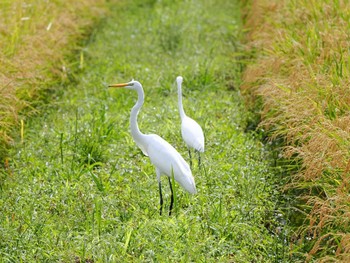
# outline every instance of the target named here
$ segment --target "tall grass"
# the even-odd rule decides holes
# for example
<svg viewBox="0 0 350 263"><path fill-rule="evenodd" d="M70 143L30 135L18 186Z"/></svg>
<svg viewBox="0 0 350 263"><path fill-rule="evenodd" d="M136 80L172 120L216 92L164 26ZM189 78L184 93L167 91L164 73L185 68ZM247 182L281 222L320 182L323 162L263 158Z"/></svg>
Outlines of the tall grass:
<svg viewBox="0 0 350 263"><path fill-rule="evenodd" d="M350 66L349 53L350 7L348 1L305 1L301 0L285 1L253 1L246 8L248 12L246 26L249 30L249 40L251 49L257 54L255 63L249 66L245 72L243 90L247 94L252 94L262 102L262 125L267 128L273 138L283 138L285 142L284 156L300 162L299 170L292 178L288 187L298 194L300 199L299 209L307 213L304 223L299 230L303 249L294 253L306 253L306 260L317 259L321 261L334 260L350 260L349 197L349 185L348 180L350 169L350 124L349 106L350 100Z"/></svg>
<svg viewBox="0 0 350 263"><path fill-rule="evenodd" d="M78 48L77 41L92 22L102 16L105 0L80 0L71 2L65 1L46 1L32 0L28 1L14 0L5 0L0 2L0 111L0 157L3 157L6 144L11 141L11 131L15 126L18 130L20 120L35 110L35 106L46 97L44 91L53 81L64 81L69 74L71 65L66 55Z"/></svg>

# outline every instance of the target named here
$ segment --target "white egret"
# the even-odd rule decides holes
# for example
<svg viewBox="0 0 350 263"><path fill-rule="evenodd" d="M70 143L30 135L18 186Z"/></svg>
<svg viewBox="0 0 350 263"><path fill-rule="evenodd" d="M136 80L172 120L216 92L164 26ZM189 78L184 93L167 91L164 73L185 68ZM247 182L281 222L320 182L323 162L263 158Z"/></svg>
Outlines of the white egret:
<svg viewBox="0 0 350 263"><path fill-rule="evenodd" d="M131 134L135 142L145 155L149 157L152 163L155 167L159 187L160 201L160 214L162 214L162 210L163 202L161 184L161 175L165 175L168 176L171 192L171 202L169 212L169 216L171 213L173 202L173 194L171 180L172 175L176 181L188 192L192 194L196 194L196 188L194 179L189 165L175 148L162 138L155 134L143 134L139 129L137 121L138 113L144 102L144 92L140 82L133 80L127 83L115 84L109 85L109 87L125 87L125 88L137 91L138 99L131 111L130 120L130 126Z"/></svg>
<svg viewBox="0 0 350 263"><path fill-rule="evenodd" d="M199 159L198 163L200 166L200 153L204 151L204 136L203 131L201 127L197 122L186 115L183 108L182 99L182 85L183 79L180 75L176 79L178 91L178 104L181 121L181 131L182 137L186 144L187 145L190 159L190 163L192 166L191 153L191 148L198 152Z"/></svg>

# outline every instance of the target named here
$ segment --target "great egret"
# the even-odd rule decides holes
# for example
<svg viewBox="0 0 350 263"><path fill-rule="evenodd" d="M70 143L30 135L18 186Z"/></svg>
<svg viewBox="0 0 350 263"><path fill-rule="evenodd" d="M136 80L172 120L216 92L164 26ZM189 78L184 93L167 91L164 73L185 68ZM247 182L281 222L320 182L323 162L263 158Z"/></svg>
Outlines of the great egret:
<svg viewBox="0 0 350 263"><path fill-rule="evenodd" d="M198 164L200 165L200 153L204 151L204 135L201 126L195 121L186 115L183 108L182 99L182 85L183 79L180 75L176 79L178 91L178 104L181 121L181 131L182 137L186 144L187 145L190 159L190 163L192 166L191 148L198 152L199 158Z"/></svg>
<svg viewBox="0 0 350 263"><path fill-rule="evenodd" d="M138 99L131 111L130 120L130 124L131 134L135 142L145 155L149 157L156 169L156 173L159 186L160 202L160 214L162 214L163 199L162 197L161 180L160 176L163 174L168 176L171 192L171 202L169 212L169 216L171 213L173 202L173 195L172 186L170 178L173 176L176 181L187 191L192 194L196 194L196 188L194 179L190 167L180 154L175 148L162 138L155 134L143 134L139 129L137 121L138 113L144 102L144 92L140 82L133 80L127 83L115 84L109 85L109 87L125 87L125 88L137 91L138 95Z"/></svg>

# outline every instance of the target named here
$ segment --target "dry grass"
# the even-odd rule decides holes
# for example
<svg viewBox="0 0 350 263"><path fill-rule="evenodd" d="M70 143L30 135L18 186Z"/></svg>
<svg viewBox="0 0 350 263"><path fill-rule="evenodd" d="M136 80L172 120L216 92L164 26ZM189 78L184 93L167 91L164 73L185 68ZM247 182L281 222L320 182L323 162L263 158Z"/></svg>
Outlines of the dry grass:
<svg viewBox="0 0 350 263"><path fill-rule="evenodd" d="M46 88L48 84L58 77L64 77L69 66L65 60L68 53L77 48L77 41L92 22L102 16L104 11L105 0L50 1L31 0L27 1L15 0L6 0L0 2L0 146L0 155L5 145L11 141L11 130L19 124L19 118L23 118L23 110L27 109L25 116L31 111L30 106L38 100L42 90Z"/></svg>
<svg viewBox="0 0 350 263"><path fill-rule="evenodd" d="M308 1L304 0L280 1L250 0L246 24L250 31L248 36L251 50L256 50L257 55L255 63L248 66L244 76L243 91L263 100L262 113L262 124L270 130L273 137L284 137L287 145L284 152L286 157L300 159L302 164L298 173L293 176L290 187L303 190L302 198L310 208L306 226L300 229L305 237L311 238L312 246L307 252L306 260L318 259L321 261L334 260L348 260L350 256L350 199L349 195L350 157L350 52L349 48L350 16L349 1Z"/></svg>

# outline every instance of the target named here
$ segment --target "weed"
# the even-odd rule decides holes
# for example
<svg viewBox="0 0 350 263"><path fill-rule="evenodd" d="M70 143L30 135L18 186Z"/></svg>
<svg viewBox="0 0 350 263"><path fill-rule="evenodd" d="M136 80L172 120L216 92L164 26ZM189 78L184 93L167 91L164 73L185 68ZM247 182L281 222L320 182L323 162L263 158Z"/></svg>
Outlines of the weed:
<svg viewBox="0 0 350 263"><path fill-rule="evenodd" d="M245 74L243 91L248 90L263 100L261 113L263 121L261 126L270 131L273 137L283 137L287 145L284 156L299 164L289 185L291 191L299 196L298 210L303 212L306 223L301 225L297 255L303 248L307 255L306 260L320 259L326 261L330 259L346 261L349 257L349 250L342 245L348 238L349 229L342 227L348 223L347 179L349 163L349 87L348 38L350 9L346 1L336 1L332 3L325 1L297 1L251 1L250 12L246 24L250 29L249 38L250 44L257 52L256 61L249 66Z"/></svg>
<svg viewBox="0 0 350 263"><path fill-rule="evenodd" d="M73 3L29 1L13 1L5 0L0 3L0 39L0 69L2 73L0 77L0 160L5 156L6 147L13 137L13 130L21 126L20 121L23 117L35 113L37 108L45 99L46 91L51 83L58 83L65 80L69 65L65 57L77 48L76 44L88 27L101 13L105 4L103 0L96 1L84 0L77 1Z"/></svg>

